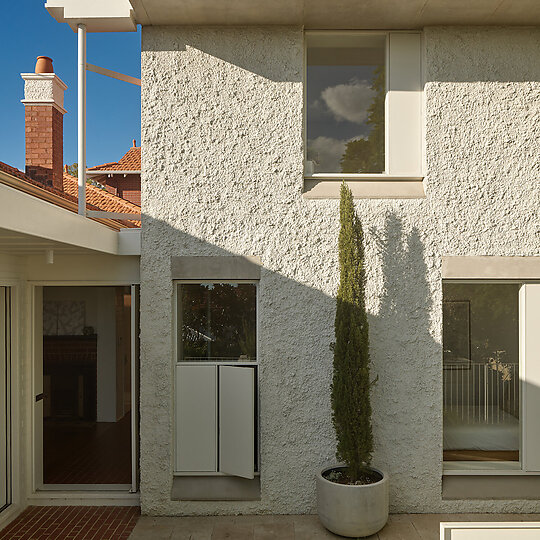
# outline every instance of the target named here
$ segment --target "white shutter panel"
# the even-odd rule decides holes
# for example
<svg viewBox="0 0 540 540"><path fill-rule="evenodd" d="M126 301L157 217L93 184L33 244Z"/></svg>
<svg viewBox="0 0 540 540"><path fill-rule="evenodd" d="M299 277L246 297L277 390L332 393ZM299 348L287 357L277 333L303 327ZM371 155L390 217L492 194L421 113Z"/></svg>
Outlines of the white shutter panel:
<svg viewBox="0 0 540 540"><path fill-rule="evenodd" d="M540 411L540 284L528 284L522 286L520 298L521 305L522 349L520 357L522 377L523 381L521 386L523 394L522 401L523 406L521 422L523 431L523 454L522 458L524 469L531 472L540 472L540 423L538 419L538 411Z"/></svg>
<svg viewBox="0 0 540 540"><path fill-rule="evenodd" d="M176 448L175 471L180 472L217 472L217 371L215 366L177 365L176 370L176 428L175 432Z"/></svg>
<svg viewBox="0 0 540 540"><path fill-rule="evenodd" d="M389 76L386 108L387 156L387 174L413 176L422 176L422 80L421 57L421 33L389 33Z"/></svg>
<svg viewBox="0 0 540 540"><path fill-rule="evenodd" d="M248 367L219 366L219 442L220 465L218 471L232 475L252 479L254 475L254 453L255 419L254 415L255 407L255 369Z"/></svg>

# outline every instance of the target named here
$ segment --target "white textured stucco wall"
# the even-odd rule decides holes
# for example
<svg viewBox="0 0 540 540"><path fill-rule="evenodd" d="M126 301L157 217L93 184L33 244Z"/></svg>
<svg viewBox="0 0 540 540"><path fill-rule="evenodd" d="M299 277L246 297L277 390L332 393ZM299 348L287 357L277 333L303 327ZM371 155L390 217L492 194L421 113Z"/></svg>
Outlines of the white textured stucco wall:
<svg viewBox="0 0 540 540"><path fill-rule="evenodd" d="M230 28L144 27L143 34L142 72L143 222L141 273L141 489L143 512L157 514L251 513L307 513L315 511L314 472L333 457L334 448L329 406L329 392L337 268L338 201L302 199L302 111L303 35L300 28ZM426 200L363 200L356 203L365 228L373 372L380 377L373 396L375 447L374 463L390 471L392 511L537 510L536 502L441 502L442 391L440 334L441 318L441 255L538 255L538 121L540 95L537 56L540 36L539 30L435 28L426 30ZM260 255L264 267L260 283L261 443L262 500L254 502L171 502L172 454L173 357L171 255Z"/></svg>

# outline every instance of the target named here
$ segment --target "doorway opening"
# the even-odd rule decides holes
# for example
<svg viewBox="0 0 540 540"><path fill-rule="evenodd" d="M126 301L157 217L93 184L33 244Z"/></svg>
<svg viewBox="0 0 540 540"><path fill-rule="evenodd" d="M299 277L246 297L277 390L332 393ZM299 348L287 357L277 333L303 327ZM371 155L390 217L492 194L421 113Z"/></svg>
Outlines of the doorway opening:
<svg viewBox="0 0 540 540"><path fill-rule="evenodd" d="M137 401L135 380L137 369L136 341L132 338L138 337L138 323L135 326L133 286L44 286L42 293L42 396L36 396L36 400L42 398L42 468L41 489L107 489L136 490L136 431Z"/></svg>

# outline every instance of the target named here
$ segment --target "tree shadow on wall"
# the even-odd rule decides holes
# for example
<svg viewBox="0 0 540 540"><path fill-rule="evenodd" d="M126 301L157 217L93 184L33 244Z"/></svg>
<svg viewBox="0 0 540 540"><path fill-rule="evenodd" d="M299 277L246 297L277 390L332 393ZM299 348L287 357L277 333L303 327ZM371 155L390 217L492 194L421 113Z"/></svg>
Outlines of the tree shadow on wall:
<svg viewBox="0 0 540 540"><path fill-rule="evenodd" d="M142 494L145 512L160 512L170 501L172 478L173 427L171 413L174 385L172 377L174 331L173 327L171 257L258 255L262 260L259 294L260 429L261 501L227 502L182 503L182 513L199 512L202 506L212 513L261 512L303 513L316 510L314 474L327 462L334 461L335 443L330 410L330 387L332 372L332 353L329 346L334 340L334 323L339 266L337 259L339 213L335 211L335 242L313 258L313 245L320 240L317 230L302 238L298 245L266 239L257 246L246 236L244 254L224 249L153 218L143 216L143 246L141 260L141 428ZM426 493L426 476L415 476L415 471L427 471L440 482L441 434L441 349L431 336L429 326L432 303L421 237L415 227L406 233L402 219L390 210L382 227L367 227L367 257L376 252L367 262L368 306L379 306L369 315L371 354L373 375L380 378L373 391L373 418L375 445L374 464L385 468L391 474L391 501L402 499L409 505L413 492ZM243 224L241 234L252 234ZM382 283L374 283L380 274Z"/></svg>

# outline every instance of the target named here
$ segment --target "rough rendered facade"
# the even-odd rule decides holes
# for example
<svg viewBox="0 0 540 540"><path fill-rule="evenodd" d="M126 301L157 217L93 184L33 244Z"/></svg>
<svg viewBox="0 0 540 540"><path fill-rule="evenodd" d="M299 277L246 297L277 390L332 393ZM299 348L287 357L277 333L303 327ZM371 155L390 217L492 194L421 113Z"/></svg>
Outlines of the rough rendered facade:
<svg viewBox="0 0 540 540"><path fill-rule="evenodd" d="M298 27L231 28L175 27L144 27L142 61L142 198L143 213L141 264L141 501L143 513L173 515L219 513L313 513L315 509L314 472L333 458L334 444L329 401L333 323L338 276L337 257L338 201L303 199L303 30ZM433 27L424 30L424 121L425 198L356 200L365 231L373 372L379 377L373 396L375 449L374 463L390 472L391 512L539 511L536 501L442 501L442 428L441 267L443 255L540 255L538 208L540 204L538 147L540 104L540 30L523 28ZM183 502L171 500L173 436L173 321L171 257L186 255L257 255L262 261L259 308L261 500L248 502Z"/></svg>

